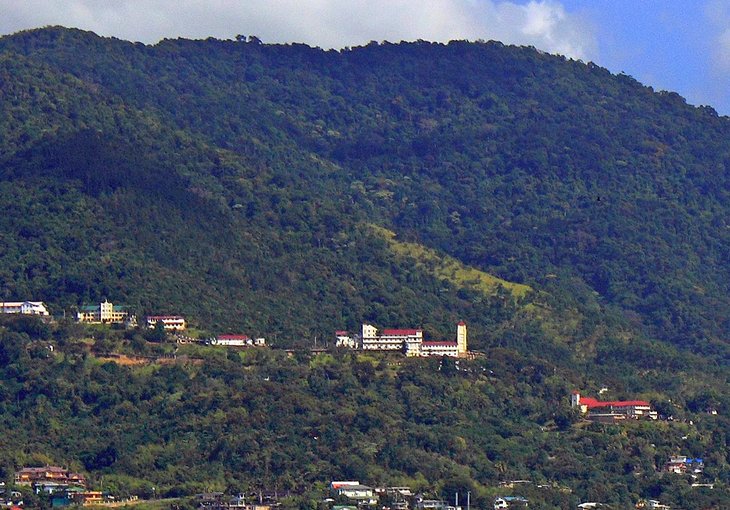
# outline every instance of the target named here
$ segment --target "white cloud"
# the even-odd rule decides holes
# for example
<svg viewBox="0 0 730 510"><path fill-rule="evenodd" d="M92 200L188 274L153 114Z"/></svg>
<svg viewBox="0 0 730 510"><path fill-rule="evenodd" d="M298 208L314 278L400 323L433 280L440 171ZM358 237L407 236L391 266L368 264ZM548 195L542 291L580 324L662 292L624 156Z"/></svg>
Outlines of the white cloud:
<svg viewBox="0 0 730 510"><path fill-rule="evenodd" d="M714 48L715 58L713 59L713 63L717 71L724 73L730 72L730 28L724 30L717 36L716 43L717 43Z"/></svg>
<svg viewBox="0 0 730 510"><path fill-rule="evenodd" d="M239 34L260 36L265 42L301 42L327 48L360 45L372 40L397 42L403 40L495 39L512 44L532 45L542 50L584 59L592 57L595 41L583 19L569 14L559 2L549 0L524 2L487 0L170 0L0 0L0 32L5 34L24 29L50 25L65 25L94 31L102 35L152 43L166 37L204 38L209 37L229 38Z"/></svg>
<svg viewBox="0 0 730 510"><path fill-rule="evenodd" d="M708 21L713 34L713 43L711 46L712 57L711 64L714 72L720 76L727 76L730 71L730 3L726 0L710 0L705 6L705 16Z"/></svg>

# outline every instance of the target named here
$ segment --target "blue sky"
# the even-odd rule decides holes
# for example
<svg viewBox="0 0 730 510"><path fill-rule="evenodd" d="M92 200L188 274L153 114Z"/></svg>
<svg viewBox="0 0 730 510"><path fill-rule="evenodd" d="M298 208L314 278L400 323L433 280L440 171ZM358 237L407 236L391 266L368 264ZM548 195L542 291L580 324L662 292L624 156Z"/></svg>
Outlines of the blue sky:
<svg viewBox="0 0 730 510"><path fill-rule="evenodd" d="M91 30L102 35L154 44L163 37L231 38L238 34L257 35L267 42L301 42L327 48L360 45L373 40L394 42L405 40L495 39L510 44L532 45L542 50L596 63L616 73L623 72L656 89L679 92L692 105L711 105L721 114L730 115L730 0L324 0L0 0L0 35L47 25L61 25Z"/></svg>

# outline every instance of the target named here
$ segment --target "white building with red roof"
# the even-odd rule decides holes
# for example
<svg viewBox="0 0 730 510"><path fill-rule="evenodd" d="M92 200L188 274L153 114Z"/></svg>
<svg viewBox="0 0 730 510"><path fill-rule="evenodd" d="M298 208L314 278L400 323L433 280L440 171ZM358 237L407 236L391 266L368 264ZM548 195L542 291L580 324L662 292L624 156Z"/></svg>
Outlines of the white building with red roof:
<svg viewBox="0 0 730 510"><path fill-rule="evenodd" d="M370 351L395 351L402 352L408 357L423 356L451 356L456 357L465 355L467 351L467 337L466 324L462 321L457 326L456 341L423 342L423 329L383 329L380 333L375 326L363 323L361 335L350 335L347 331L341 330L335 332L337 346Z"/></svg>
<svg viewBox="0 0 730 510"><path fill-rule="evenodd" d="M589 419L591 416L604 418L619 417L637 419L647 418L656 420L658 417L657 411L653 410L650 403L642 400L620 401L600 401L591 397L582 397L579 392L574 391L571 396L571 407L578 407L583 414L588 414Z"/></svg>
<svg viewBox="0 0 730 510"><path fill-rule="evenodd" d="M377 328L368 324L362 324L361 346L362 350L394 351L402 351L408 356L417 356L421 355L421 345L423 341L423 331L420 329L383 329L379 335Z"/></svg>
<svg viewBox="0 0 730 510"><path fill-rule="evenodd" d="M186 321L184 317L177 315L153 315L146 318L148 328L153 329L156 327L157 323L162 323L165 330L181 331L186 329Z"/></svg>

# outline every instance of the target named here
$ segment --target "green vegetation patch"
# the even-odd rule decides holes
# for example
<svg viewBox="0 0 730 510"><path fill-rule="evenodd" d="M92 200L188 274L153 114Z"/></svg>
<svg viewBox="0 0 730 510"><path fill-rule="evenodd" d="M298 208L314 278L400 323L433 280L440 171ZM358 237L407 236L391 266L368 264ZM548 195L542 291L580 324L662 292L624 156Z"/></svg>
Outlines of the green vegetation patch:
<svg viewBox="0 0 730 510"><path fill-rule="evenodd" d="M399 257L412 259L416 261L416 267L439 279L450 283L458 287L469 287L489 296L495 295L501 287L508 290L515 299L522 298L534 290L529 286L508 281L467 265L452 257L441 253L417 243L407 242L396 240L396 234L392 231L376 225L368 225L376 234L386 240L391 251Z"/></svg>

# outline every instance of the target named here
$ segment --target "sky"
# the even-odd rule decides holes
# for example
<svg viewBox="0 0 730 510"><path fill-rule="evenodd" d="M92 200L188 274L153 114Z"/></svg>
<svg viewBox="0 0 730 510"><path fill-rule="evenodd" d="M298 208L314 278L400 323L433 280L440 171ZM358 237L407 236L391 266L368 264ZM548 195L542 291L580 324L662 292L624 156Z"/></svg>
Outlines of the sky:
<svg viewBox="0 0 730 510"><path fill-rule="evenodd" d="M300 42L324 48L338 48L361 45L373 41L429 40L446 42L453 39L498 40L507 44L530 45L547 52L595 63L615 73L623 72L656 89L678 92L692 105L710 105L723 115L730 115L730 0L0 0L0 35L50 25L60 25L94 31L100 35L153 44L164 38L233 38L237 35L255 35L266 43Z"/></svg>

